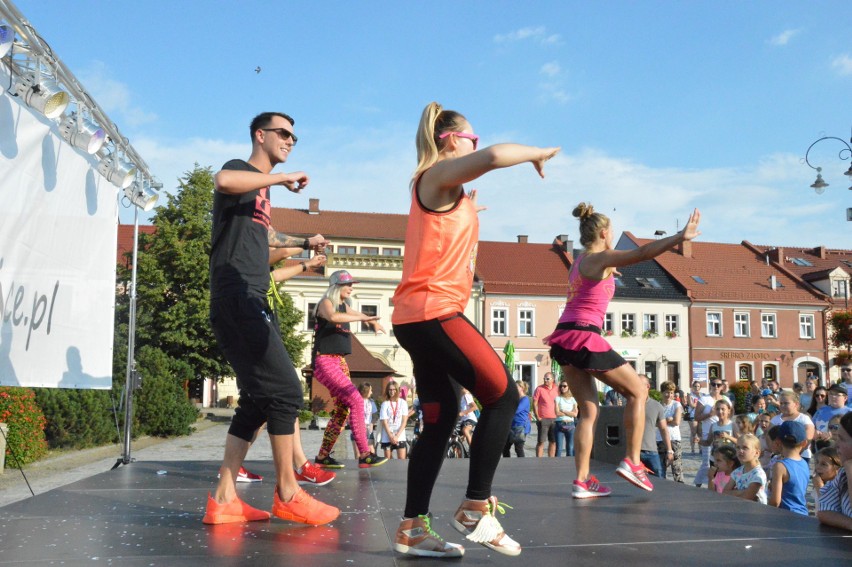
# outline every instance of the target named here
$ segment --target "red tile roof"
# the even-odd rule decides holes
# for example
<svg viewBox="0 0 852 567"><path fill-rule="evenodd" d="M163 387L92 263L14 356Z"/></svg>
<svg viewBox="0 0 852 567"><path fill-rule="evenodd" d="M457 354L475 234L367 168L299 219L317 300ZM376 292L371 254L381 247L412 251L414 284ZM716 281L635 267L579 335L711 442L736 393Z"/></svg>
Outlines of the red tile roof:
<svg viewBox="0 0 852 567"><path fill-rule="evenodd" d="M763 255L750 248L745 242L741 244L728 244L697 241L691 243L691 255L686 257L677 249L670 250L657 257L656 261L687 290L687 294L696 301L722 301L764 304L827 305L821 294L776 267L767 264ZM639 246L654 240L638 238L626 231L624 235ZM782 287L772 290L770 286L770 278L773 274ZM707 283L701 284L695 281L692 276L698 276Z"/></svg>
<svg viewBox="0 0 852 567"><path fill-rule="evenodd" d="M527 295L564 296L567 288L567 277L570 264L565 254L552 244L542 244L507 242L481 241L479 245L476 268L476 278L483 283L487 293Z"/></svg>
<svg viewBox="0 0 852 567"><path fill-rule="evenodd" d="M820 275L827 277L829 272L839 267L852 276L852 250L834 249L828 249L824 247L808 248L781 246L752 245L746 241L744 244L750 245L764 254L770 254L770 259L774 260L794 274L808 281L818 280ZM794 263L793 258L804 260L812 266L804 266Z"/></svg>
<svg viewBox="0 0 852 567"><path fill-rule="evenodd" d="M400 214L324 211L312 213L305 209L271 208L271 224L278 230L286 234L297 235L306 235L321 234L333 241L336 238L404 241L408 216Z"/></svg>
<svg viewBox="0 0 852 567"><path fill-rule="evenodd" d="M125 257L125 253L132 253L133 245L133 241L134 225L130 224L118 224L117 254L117 263L128 266L132 262ZM144 233L147 234L152 234L156 231L156 227L149 225L139 225L139 231L140 235Z"/></svg>

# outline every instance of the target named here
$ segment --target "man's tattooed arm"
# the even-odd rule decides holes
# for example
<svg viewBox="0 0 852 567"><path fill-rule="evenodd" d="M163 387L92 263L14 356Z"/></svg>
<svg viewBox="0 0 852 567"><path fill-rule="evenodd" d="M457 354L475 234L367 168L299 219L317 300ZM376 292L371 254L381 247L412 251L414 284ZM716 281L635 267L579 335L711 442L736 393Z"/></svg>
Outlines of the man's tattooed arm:
<svg viewBox="0 0 852 567"><path fill-rule="evenodd" d="M275 231L271 226L268 230L268 238L269 246L275 248L302 248L305 239L303 238L292 237L283 233Z"/></svg>

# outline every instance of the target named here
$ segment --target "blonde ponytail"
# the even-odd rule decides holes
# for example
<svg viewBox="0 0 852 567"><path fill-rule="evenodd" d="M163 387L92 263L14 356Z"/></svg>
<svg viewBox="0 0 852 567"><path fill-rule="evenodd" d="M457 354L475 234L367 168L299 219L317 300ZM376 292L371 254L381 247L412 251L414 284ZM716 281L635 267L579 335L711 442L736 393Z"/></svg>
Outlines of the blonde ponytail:
<svg viewBox="0 0 852 567"><path fill-rule="evenodd" d="M430 102L422 112L415 139L418 163L412 177L412 183L426 170L436 163L439 159L440 149L444 143L438 136L447 131L462 131L466 125L466 118L459 113L451 110L445 110L438 102Z"/></svg>

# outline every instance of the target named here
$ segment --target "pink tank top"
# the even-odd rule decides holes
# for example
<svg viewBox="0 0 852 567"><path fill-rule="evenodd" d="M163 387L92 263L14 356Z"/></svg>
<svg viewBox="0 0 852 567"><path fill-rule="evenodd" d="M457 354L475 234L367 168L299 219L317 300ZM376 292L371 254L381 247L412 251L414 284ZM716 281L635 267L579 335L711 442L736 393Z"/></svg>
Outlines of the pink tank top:
<svg viewBox="0 0 852 567"><path fill-rule="evenodd" d="M576 260L569 273L566 306L560 319L559 323L572 322L580 322L602 327L607 307L614 294L615 288L613 274L602 280L594 280L583 277L580 272L580 264L586 256L582 254L577 256Z"/></svg>

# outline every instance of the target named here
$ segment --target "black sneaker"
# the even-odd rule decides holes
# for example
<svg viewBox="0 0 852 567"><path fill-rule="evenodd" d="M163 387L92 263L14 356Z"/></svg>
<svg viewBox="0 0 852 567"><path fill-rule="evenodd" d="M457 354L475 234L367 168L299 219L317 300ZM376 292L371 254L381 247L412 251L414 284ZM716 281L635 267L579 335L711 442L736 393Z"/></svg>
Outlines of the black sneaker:
<svg viewBox="0 0 852 567"><path fill-rule="evenodd" d="M323 468L332 469L342 469L345 465L330 456L326 456L325 458L321 459L318 457L315 458L314 463L319 466Z"/></svg>
<svg viewBox="0 0 852 567"><path fill-rule="evenodd" d="M389 460L385 457L379 457L376 453L372 452L366 456L359 459L359 468L368 468L377 467L384 464Z"/></svg>

